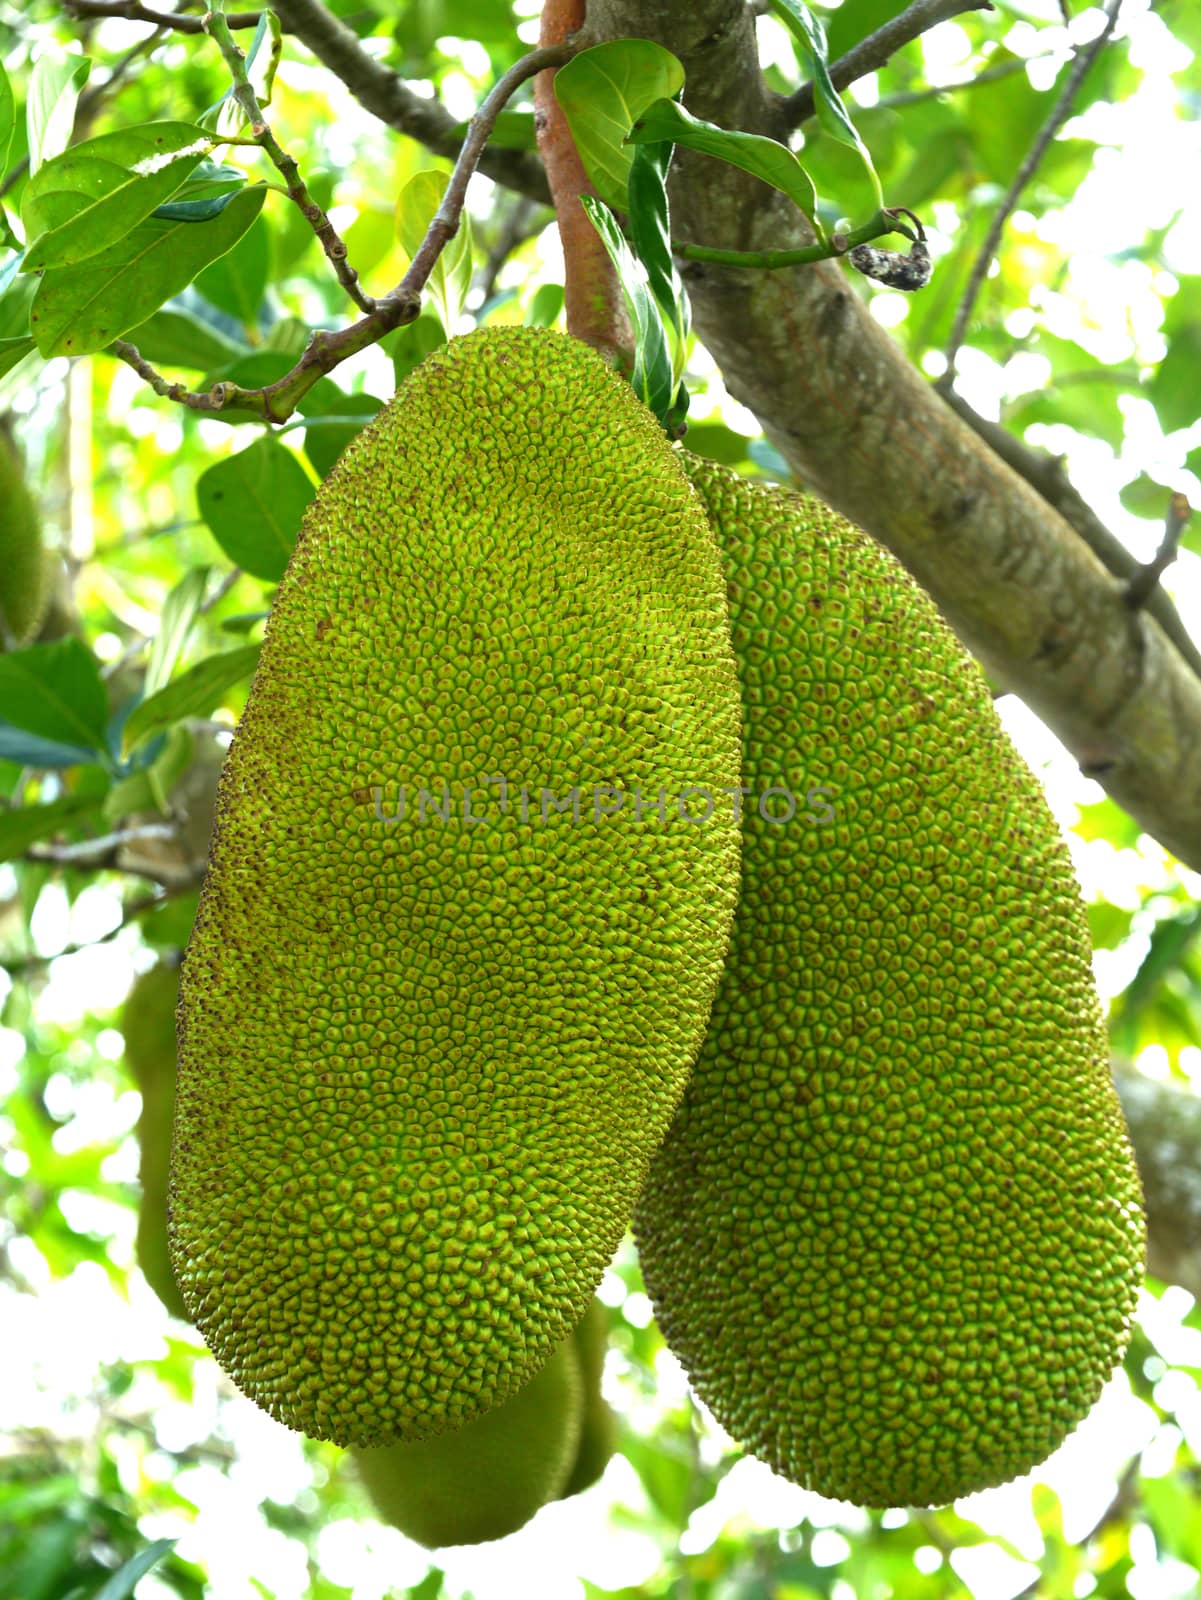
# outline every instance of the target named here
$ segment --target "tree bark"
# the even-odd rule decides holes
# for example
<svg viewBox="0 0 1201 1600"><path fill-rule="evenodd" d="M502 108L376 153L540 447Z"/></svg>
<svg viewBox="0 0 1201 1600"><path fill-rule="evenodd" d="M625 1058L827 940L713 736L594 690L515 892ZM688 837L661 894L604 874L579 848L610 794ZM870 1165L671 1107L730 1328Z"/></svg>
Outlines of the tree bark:
<svg viewBox="0 0 1201 1600"><path fill-rule="evenodd" d="M1064 519L955 414L870 314L841 264L822 264L773 272L684 264L697 332L718 362L730 392L753 411L802 482L890 548L934 597L952 625L1003 687L1021 696L1118 802L1182 861L1201 869L1201 682L1155 620L1126 606L1122 585ZM740 0L590 0L588 37L593 41L631 35L650 37L675 52L686 68L685 102L695 115L727 126L783 137L784 103L767 90L758 66L753 16ZM792 248L811 241L804 219L783 196L728 165L679 151L671 184L673 238L732 249Z"/></svg>

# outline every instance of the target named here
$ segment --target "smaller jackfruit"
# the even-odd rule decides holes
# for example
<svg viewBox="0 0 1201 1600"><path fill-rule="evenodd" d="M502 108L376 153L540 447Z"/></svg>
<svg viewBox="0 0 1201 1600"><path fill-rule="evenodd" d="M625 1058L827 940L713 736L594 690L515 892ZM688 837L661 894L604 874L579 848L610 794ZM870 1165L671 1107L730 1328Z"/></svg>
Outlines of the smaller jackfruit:
<svg viewBox="0 0 1201 1600"><path fill-rule="evenodd" d="M142 1096L142 1108L137 1127L140 1155L141 1199L136 1240L138 1263L149 1284L170 1314L184 1321L190 1320L168 1258L166 1203L176 1078L175 1009L178 996L179 970L173 963L161 962L136 979L126 1003L122 1024L126 1062Z"/></svg>
<svg viewBox="0 0 1201 1600"><path fill-rule="evenodd" d="M520 1529L544 1504L559 1496L577 1458L581 1424L582 1382L574 1335L559 1344L542 1370L506 1402L455 1431L428 1440L352 1451L360 1476L381 1517L427 1548L492 1541Z"/></svg>
<svg viewBox="0 0 1201 1600"><path fill-rule="evenodd" d="M37 633L45 605L47 572L40 512L26 481L23 464L5 418L0 418L0 650L18 648L28 643Z"/></svg>
<svg viewBox="0 0 1201 1600"><path fill-rule="evenodd" d="M603 1397L601 1386L608 1335L608 1319L604 1304L594 1297L572 1336L579 1365L582 1389L580 1438L574 1463L558 1498L567 1498L588 1488L600 1479L615 1448L616 1436L616 1416Z"/></svg>

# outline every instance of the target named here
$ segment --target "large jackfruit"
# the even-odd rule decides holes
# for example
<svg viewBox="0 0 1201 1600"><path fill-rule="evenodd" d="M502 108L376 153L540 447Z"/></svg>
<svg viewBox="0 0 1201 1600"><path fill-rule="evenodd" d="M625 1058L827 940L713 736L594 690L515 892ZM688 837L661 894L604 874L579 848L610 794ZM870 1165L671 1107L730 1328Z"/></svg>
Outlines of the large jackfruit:
<svg viewBox="0 0 1201 1600"><path fill-rule="evenodd" d="M702 1398L737 1441L801 1486L866 1505L936 1504L1018 1475L1043 1459L1088 1411L1126 1344L1141 1268L1139 1186L1107 1064L1084 921L1071 866L1040 789L1001 729L981 674L920 589L885 551L816 501L753 486L712 463L684 458L723 545L745 710L743 886L726 970L689 1090L640 1202L634 1223L647 1285L665 1334Z"/></svg>
<svg viewBox="0 0 1201 1600"><path fill-rule="evenodd" d="M739 708L717 544L670 445L628 387L581 343L547 331L507 328L478 332L435 352L349 448L316 496L275 603L260 664L220 781L211 863L184 966L171 1209L172 1257L187 1305L216 1355L244 1391L286 1424L347 1445L428 1438L496 1407L528 1380L581 1315L627 1224L641 1181L682 1094L720 972L737 885L737 825L725 791L738 785Z"/></svg>
<svg viewBox="0 0 1201 1600"><path fill-rule="evenodd" d="M581 1429L582 1383L575 1341L571 1335L557 1347L542 1370L503 1404L461 1428L422 1442L353 1451L358 1471L381 1516L420 1543L430 1548L495 1540L519 1529L545 1504L560 1495L577 1453Z"/></svg>
<svg viewBox="0 0 1201 1600"><path fill-rule="evenodd" d="M136 978L125 1005L122 1021L126 1063L142 1096L142 1107L136 1131L139 1145L141 1194L136 1240L138 1264L152 1289L172 1315L187 1321L188 1314L170 1266L167 1237L167 1194L176 1073L175 1013L179 987L179 968L171 962L161 962Z"/></svg>
<svg viewBox="0 0 1201 1600"><path fill-rule="evenodd" d="M22 460L5 419L0 418L0 651L25 645L37 634L47 599L47 565L40 511L27 483Z"/></svg>

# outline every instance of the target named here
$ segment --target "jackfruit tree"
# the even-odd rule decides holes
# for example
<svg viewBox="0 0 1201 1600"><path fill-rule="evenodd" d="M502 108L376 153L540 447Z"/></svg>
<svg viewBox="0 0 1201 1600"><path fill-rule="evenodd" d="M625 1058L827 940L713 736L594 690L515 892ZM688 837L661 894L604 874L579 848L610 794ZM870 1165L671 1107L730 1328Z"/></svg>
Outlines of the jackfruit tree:
<svg viewBox="0 0 1201 1600"><path fill-rule="evenodd" d="M472 0L278 0L269 8L41 0L0 14L0 1012L6 1440L0 1454L0 1599L155 1593L474 1595L1182 1593L1196 1586L1197 1123L1191 1081L1201 1060L1201 653L1196 617L1196 204L1188 188L1201 32L1186 0L998 8L964 0L670 0Z"/></svg>

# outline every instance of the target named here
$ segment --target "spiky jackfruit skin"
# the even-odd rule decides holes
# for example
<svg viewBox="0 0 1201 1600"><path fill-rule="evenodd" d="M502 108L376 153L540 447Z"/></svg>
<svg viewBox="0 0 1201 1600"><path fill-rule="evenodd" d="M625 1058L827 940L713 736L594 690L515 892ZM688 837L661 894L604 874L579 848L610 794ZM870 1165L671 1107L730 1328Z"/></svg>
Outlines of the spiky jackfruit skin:
<svg viewBox="0 0 1201 1600"><path fill-rule="evenodd" d="M44 612L47 595L47 565L40 511L28 485L21 456L4 420L0 418L0 650L22 647L36 635Z"/></svg>
<svg viewBox="0 0 1201 1600"><path fill-rule="evenodd" d="M737 889L738 824L719 792L738 784L740 713L717 544L670 445L627 386L581 343L543 330L503 328L456 339L418 369L322 484L277 595L260 664L220 781L211 862L184 967L170 1228L173 1261L189 1310L221 1363L245 1392L288 1426L350 1446L422 1439L465 1424L515 1393L580 1317L628 1222L640 1184L683 1091L719 976ZM692 785L719 797L707 825L677 820L677 797ZM579 789L579 815L542 803L543 787L560 799ZM420 787L448 800L447 822L420 801Z"/></svg>
<svg viewBox="0 0 1201 1600"><path fill-rule="evenodd" d="M136 1130L139 1145L141 1194L136 1241L138 1264L152 1289L172 1315L187 1321L187 1311L170 1266L167 1237L167 1196L176 1071L175 1013L179 987L179 968L173 963L161 962L136 978L123 1011L122 1028L125 1041L125 1060L142 1096L142 1108Z"/></svg>
<svg viewBox="0 0 1201 1600"><path fill-rule="evenodd" d="M1071 866L1040 788L1003 733L981 675L917 585L882 548L816 501L754 486L712 463L684 458L722 543L745 710L743 887L725 973L689 1090L640 1201L634 1225L647 1286L665 1335L703 1400L737 1441L799 1485L867 1506L938 1504L1016 1476L1043 1459L1086 1414L1127 1343L1143 1257L1139 1186L1109 1074L1082 910ZM798 796L792 822L764 821L759 799L771 787ZM762 809L781 818L789 805L778 793Z"/></svg>
<svg viewBox="0 0 1201 1600"><path fill-rule="evenodd" d="M506 1402L459 1429L422 1442L353 1451L357 1469L381 1517L424 1546L432 1548L496 1540L524 1526L542 1506L559 1495L577 1452L581 1423L582 1385L574 1341L570 1336L558 1346L543 1369Z"/></svg>
<svg viewBox="0 0 1201 1600"><path fill-rule="evenodd" d="M586 1489L599 1480L614 1450L616 1441L616 1417L602 1394L602 1378L608 1338L608 1316L603 1303L594 1297L572 1336L581 1377L581 1421L578 1446L570 1472L559 1494L559 1498L567 1498Z"/></svg>

